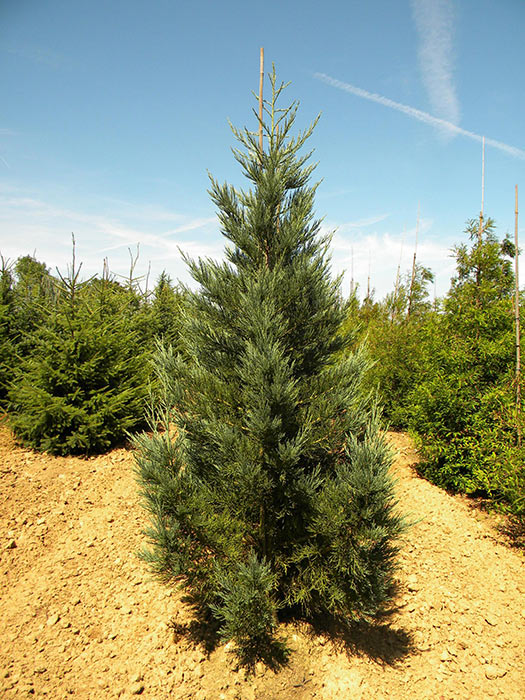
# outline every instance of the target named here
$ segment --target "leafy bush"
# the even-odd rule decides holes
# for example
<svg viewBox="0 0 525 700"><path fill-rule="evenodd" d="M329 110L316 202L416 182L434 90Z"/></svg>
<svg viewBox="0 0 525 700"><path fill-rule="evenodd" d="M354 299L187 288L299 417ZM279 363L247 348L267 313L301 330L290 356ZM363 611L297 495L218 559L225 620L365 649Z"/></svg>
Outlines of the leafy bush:
<svg viewBox="0 0 525 700"><path fill-rule="evenodd" d="M239 658L242 664L252 666L256 659L264 658L271 662L279 662L289 655L284 643L276 638L277 622L277 606L274 594L278 579L265 561L260 562L253 551L247 561L239 563L236 569L227 573L219 567L217 573L218 604L211 606L213 613L222 624L221 636L225 639L236 639Z"/></svg>
<svg viewBox="0 0 525 700"><path fill-rule="evenodd" d="M381 302L376 302L369 296L360 305L354 293L347 303L347 317L343 325L343 332L353 332L356 338L354 345L364 342L373 361L365 379L365 385L379 397L385 422L391 427L403 429L408 425L410 409L410 397L415 380L422 371L427 338L432 331L435 313L431 308L428 298L427 284L434 278L431 271L417 263L413 276L408 274L402 279L395 292L389 295Z"/></svg>
<svg viewBox="0 0 525 700"><path fill-rule="evenodd" d="M515 252L509 241L498 242L493 231L493 221L485 221L482 239L478 239L478 224L472 220L466 229L474 243L469 250L465 245L456 247L457 274L443 305L443 311L427 340L422 374L415 378L415 386L410 395L409 426L417 433L425 461L421 466L422 472L436 483L454 490L487 496L514 514L524 514L523 496L525 451L519 444L515 400L512 390L512 378L514 363L514 335L512 305L514 282L510 259Z"/></svg>

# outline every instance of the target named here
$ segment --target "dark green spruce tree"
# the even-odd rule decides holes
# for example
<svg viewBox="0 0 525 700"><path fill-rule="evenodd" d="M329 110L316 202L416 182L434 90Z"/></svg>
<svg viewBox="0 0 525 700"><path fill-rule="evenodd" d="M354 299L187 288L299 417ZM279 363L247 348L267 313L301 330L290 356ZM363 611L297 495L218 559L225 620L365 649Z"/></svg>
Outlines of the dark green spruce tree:
<svg viewBox="0 0 525 700"><path fill-rule="evenodd" d="M234 640L240 659L247 663L275 648L278 611L299 612L310 617L322 614L345 622L372 617L390 596L397 536L403 528L402 518L397 514L389 472L391 453L378 429L377 410L360 386L368 363L361 351L341 356L348 339L339 331L346 314L337 281L332 281L327 253L328 242L312 212L316 187L308 182L315 166L307 164L310 154L299 153L315 125L293 137L297 105L280 110L276 104L285 85L278 85L272 73L272 99L266 103L265 149L261 154L256 133L232 129L242 148L233 152L252 188L246 191L212 180L211 195L218 209L222 232L228 240L225 262L187 261L199 290L188 294L178 352L168 348L157 355L157 370L164 396L153 411L153 435L138 438L138 470L146 503L151 513L150 548L143 555L160 575L183 586L200 611L218 623L223 638Z"/></svg>
<svg viewBox="0 0 525 700"><path fill-rule="evenodd" d="M84 455L106 451L126 438L128 431L144 428L146 421L146 400L148 393L148 358L139 343L139 337L131 325L127 290L107 277L80 282L80 267L76 268L74 256L69 274L54 280L54 305L48 309L45 324L34 330L27 342L32 348L31 352L22 358L9 391L9 422L18 440L34 449L60 455L75 454Z"/></svg>
<svg viewBox="0 0 525 700"><path fill-rule="evenodd" d="M170 277L166 272L162 272L158 279L151 296L147 298L147 303L142 305L142 314L139 314L139 330L146 341L151 345L153 340L160 340L166 345L176 345L178 341L180 320L184 301L183 295L177 286L174 286Z"/></svg>

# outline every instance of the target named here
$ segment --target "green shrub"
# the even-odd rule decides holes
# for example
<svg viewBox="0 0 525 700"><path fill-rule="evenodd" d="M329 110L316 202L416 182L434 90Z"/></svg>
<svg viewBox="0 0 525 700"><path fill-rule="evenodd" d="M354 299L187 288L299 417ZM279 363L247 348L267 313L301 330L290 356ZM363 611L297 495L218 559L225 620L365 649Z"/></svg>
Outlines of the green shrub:
<svg viewBox="0 0 525 700"><path fill-rule="evenodd" d="M421 375L414 378L414 388L410 395L409 426L417 435L425 461L421 466L422 473L435 482L447 488L490 498L501 507L515 514L523 514L524 461L525 453L518 440L515 397L511 387L514 368L514 335L512 305L514 281L509 257L515 252L507 240L500 243L493 233L493 223L490 219L485 222L482 240L478 240L478 222L470 222L466 230L473 241L471 249L464 245L456 247L457 272L431 335L427 336L425 358Z"/></svg>
<svg viewBox="0 0 525 700"><path fill-rule="evenodd" d="M28 341L33 349L21 362L9 392L10 423L17 438L27 446L54 454L87 454L106 451L123 440L129 431L144 426L148 371L145 353L138 343L137 334L130 328L128 315L123 312L119 286L109 280L101 280L96 284L78 282L78 272L73 268L71 275L57 282L57 302L50 311L45 324L35 331Z"/></svg>

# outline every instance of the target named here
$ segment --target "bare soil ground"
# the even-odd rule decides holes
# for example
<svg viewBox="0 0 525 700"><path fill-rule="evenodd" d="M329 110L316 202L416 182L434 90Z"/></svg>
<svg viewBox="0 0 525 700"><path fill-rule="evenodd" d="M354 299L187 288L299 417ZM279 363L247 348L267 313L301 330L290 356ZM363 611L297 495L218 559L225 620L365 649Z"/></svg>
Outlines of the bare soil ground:
<svg viewBox="0 0 525 700"><path fill-rule="evenodd" d="M219 700L305 700L309 699L402 700L465 700L490 698L525 699L525 614L523 554L509 548L494 527L494 519L472 510L465 499L450 496L417 476L412 468L418 458L407 435L389 435L398 455L395 467L400 508L417 522L404 537L400 559L399 593L392 610L374 626L362 627L347 637L314 632L304 624L285 625L282 630L294 650L289 665L276 673L259 664L253 676L236 667L233 656L224 645L209 653L188 634L174 635L173 628L190 630L190 615L179 594L154 581L135 553L141 547L146 516L139 506L131 453L123 448L93 459L55 458L16 447L7 429L0 425L0 468L3 474L0 501L0 697L9 699L31 696L52 698L127 698Z"/></svg>

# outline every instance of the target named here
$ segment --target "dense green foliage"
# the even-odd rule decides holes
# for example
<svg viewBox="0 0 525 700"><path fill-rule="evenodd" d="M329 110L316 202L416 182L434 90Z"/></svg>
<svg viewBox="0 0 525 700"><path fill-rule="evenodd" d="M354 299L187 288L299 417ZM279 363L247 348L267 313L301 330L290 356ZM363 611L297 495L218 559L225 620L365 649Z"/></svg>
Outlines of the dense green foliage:
<svg viewBox="0 0 525 700"><path fill-rule="evenodd" d="M424 475L446 488L487 497L513 513L522 517L524 510L524 470L525 452L518 443L515 391L515 335L513 305L514 285L512 261L515 251L509 240L499 241L495 235L493 220L484 221L480 240L478 221L469 221L466 232L470 239L470 245L462 244L455 248L456 270L449 292L442 301L431 306L426 296L426 285L432 278L428 270L418 266L413 280L407 276L394 295L389 295L382 303L372 304L368 299L360 306L357 317L362 319L361 336L366 333L368 347L375 364L368 376L368 382L379 392L387 421L394 427L411 430L416 437L424 459L420 469ZM356 314L346 323L355 323Z"/></svg>
<svg viewBox="0 0 525 700"><path fill-rule="evenodd" d="M469 493L480 493L507 504L516 514L523 512L524 463L525 451L517 443L517 424L514 383L515 359L513 296L514 292L514 276L512 270L513 245L506 239L501 243L495 236L493 221L486 220L480 241L476 221L470 222L467 230L472 242L470 247L464 244L455 248L457 271L448 294L443 303L443 311L427 340L424 363L425 375L418 380L411 397L412 407L409 425L420 437L425 463L422 468L425 474L441 485Z"/></svg>
<svg viewBox="0 0 525 700"><path fill-rule="evenodd" d="M3 262L0 279L0 401L8 408L10 423L18 439L28 446L56 454L87 454L104 451L125 439L129 433L146 425L146 399L152 387L151 358L155 339L164 339L167 343L176 344L183 297L166 274L162 274L152 294L145 296L131 276L125 285L117 282L106 269L102 277L81 281L74 263L70 275L54 277L44 264L24 255L13 266Z"/></svg>
<svg viewBox="0 0 525 700"><path fill-rule="evenodd" d="M407 426L411 405L411 395L415 380L421 373L422 348L433 315L433 308L428 299L428 284L433 281L433 274L426 268L416 263L413 273L408 273L399 281L394 292L388 295L383 302L378 303L369 298L364 301L357 313L352 313L349 323L360 323L361 337L366 338L366 345L374 362L367 376L367 382L370 388L377 391L382 408L385 422L392 428L402 428Z"/></svg>
<svg viewBox="0 0 525 700"><path fill-rule="evenodd" d="M14 306L13 279L11 270L2 258L2 268L0 272L0 405L5 405L8 388L15 362L15 346L14 339L15 335L13 310Z"/></svg>
<svg viewBox="0 0 525 700"><path fill-rule="evenodd" d="M155 287L152 300L148 307L148 321L147 326L150 337L159 339L166 345L177 346L180 332L181 321L184 305L184 294L182 289L173 286L171 278L164 271L160 276Z"/></svg>
<svg viewBox="0 0 525 700"><path fill-rule="evenodd" d="M118 284L106 279L81 283L73 266L70 276L55 281L56 301L44 322L30 337L34 346L31 352L23 359L9 393L10 422L16 436L26 445L55 454L87 454L106 450L123 439L127 432L144 424L144 406L147 389L147 372L144 352L140 349L138 335L130 328L128 318L121 305L126 295Z"/></svg>
<svg viewBox="0 0 525 700"><path fill-rule="evenodd" d="M374 615L390 595L397 537L403 524L396 512L388 470L392 455L379 431L376 407L361 386L368 362L362 351L343 354L354 335L339 332L346 313L337 282L331 280L326 241L313 214L314 187L308 184L313 167L300 152L313 127L293 138L291 134L297 107L280 110L275 105L282 88L272 75L272 100L266 106L268 121L264 126L268 149L261 153L253 132L233 130L243 148L234 153L253 189L240 191L212 180L211 195L218 208L223 233L228 240L225 262L189 261L190 270L200 289L188 295L178 349L161 349L157 356L157 371L163 397L154 408L153 435L138 438L138 465L144 496L152 517L146 558L162 577L182 584L202 613L215 619L223 636L235 640L240 658L247 662L265 654L263 648L278 644L274 637L278 610L298 610L309 616L324 613L346 622Z"/></svg>
<svg viewBox="0 0 525 700"><path fill-rule="evenodd" d="M2 257L2 269L0 273L0 405L6 407L8 391L14 376L19 369L22 358L26 357L32 353L35 346L35 334L45 322L55 302L55 291L49 271L43 263L36 261L32 256L23 256L10 266Z"/></svg>

